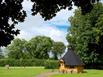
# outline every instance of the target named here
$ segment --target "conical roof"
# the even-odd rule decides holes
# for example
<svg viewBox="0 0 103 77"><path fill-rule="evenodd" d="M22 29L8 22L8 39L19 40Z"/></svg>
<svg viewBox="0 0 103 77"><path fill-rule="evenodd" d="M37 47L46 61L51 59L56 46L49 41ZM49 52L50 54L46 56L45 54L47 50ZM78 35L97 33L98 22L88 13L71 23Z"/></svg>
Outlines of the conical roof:
<svg viewBox="0 0 103 77"><path fill-rule="evenodd" d="M68 50L65 54L62 59L64 61L65 65L73 66L78 65L84 65L84 64L76 54L72 49L68 49Z"/></svg>

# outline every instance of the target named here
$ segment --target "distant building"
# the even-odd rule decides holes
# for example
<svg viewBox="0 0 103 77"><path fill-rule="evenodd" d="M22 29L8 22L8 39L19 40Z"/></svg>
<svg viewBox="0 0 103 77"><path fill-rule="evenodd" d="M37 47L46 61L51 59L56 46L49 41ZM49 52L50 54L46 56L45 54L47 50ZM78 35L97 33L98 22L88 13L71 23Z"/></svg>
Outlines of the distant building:
<svg viewBox="0 0 103 77"><path fill-rule="evenodd" d="M72 49L68 49L68 50L65 54L59 61L60 64L59 69L60 72L64 72L71 73L75 72L78 73L82 72L84 67L84 64L76 54Z"/></svg>

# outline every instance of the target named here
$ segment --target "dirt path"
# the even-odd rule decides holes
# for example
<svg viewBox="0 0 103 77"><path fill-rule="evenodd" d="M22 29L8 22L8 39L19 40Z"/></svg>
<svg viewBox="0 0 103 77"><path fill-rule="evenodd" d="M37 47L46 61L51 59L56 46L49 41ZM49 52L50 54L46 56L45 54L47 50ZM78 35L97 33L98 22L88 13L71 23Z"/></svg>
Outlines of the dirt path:
<svg viewBox="0 0 103 77"><path fill-rule="evenodd" d="M34 77L46 77L56 74L58 74L58 72L47 72L40 74Z"/></svg>

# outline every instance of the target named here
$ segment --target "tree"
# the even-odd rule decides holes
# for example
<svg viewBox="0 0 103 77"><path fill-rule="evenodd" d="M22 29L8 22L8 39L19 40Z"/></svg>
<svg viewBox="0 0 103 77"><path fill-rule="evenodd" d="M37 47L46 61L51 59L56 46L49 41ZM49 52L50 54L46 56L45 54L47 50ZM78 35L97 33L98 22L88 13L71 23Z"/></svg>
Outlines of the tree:
<svg viewBox="0 0 103 77"><path fill-rule="evenodd" d="M66 48L64 44L65 43L59 42L53 42L52 52L54 56L54 60L55 58L57 60L59 55L60 58L62 53L63 54L65 52L65 48Z"/></svg>
<svg viewBox="0 0 103 77"><path fill-rule="evenodd" d="M20 4L24 1L22 0L0 0L0 34L1 38L0 39L0 46L6 46L11 43L9 42L12 40L13 40L15 35L19 34L19 30L17 29L16 31L15 27L15 23L16 24L19 22L23 22L26 16L26 12L22 9L22 4Z"/></svg>
<svg viewBox="0 0 103 77"><path fill-rule="evenodd" d="M44 36L37 36L33 38L32 38L26 46L28 46L26 48L28 49L26 49L31 56L32 58L45 59L49 58L49 54L48 54L50 51L52 46L52 42L51 38Z"/></svg>
<svg viewBox="0 0 103 77"><path fill-rule="evenodd" d="M98 2L100 0L31 0L34 4L33 3L32 11L33 13L31 14L36 15L38 13L46 20L48 20L57 15L55 14L61 10L62 9L66 9L67 7L70 11L72 8L72 4L73 6L72 2L73 2L75 6L80 7L83 14L90 12L93 7L92 8L92 3Z"/></svg>
<svg viewBox="0 0 103 77"><path fill-rule="evenodd" d="M3 52L0 46L0 59L3 58L4 58Z"/></svg>
<svg viewBox="0 0 103 77"><path fill-rule="evenodd" d="M24 11L22 7L22 2L25 0L0 0L0 37L1 35L0 42L0 46L6 46L11 43L11 40L13 40L15 35L19 34L19 30L17 29L16 31L15 26L18 22L23 22L26 16L26 11ZM32 15L37 15L35 14L40 13L41 16L46 20L48 20L57 15L55 14L61 10L61 9L65 9L67 7L69 9L73 8L72 7L72 2L74 2L74 6L75 5L79 7L81 7L82 13L86 13L91 11L92 7L92 3L94 3L100 0L30 0L34 3L32 9L32 13L33 11ZM11 23L9 22L10 20L11 22Z"/></svg>
<svg viewBox="0 0 103 77"><path fill-rule="evenodd" d="M25 44L26 42L23 38L22 40L18 38L16 39L14 39L12 43L7 47L8 52L8 56L9 58L18 59L23 59L28 58L28 55L26 51L25 53Z"/></svg>
<svg viewBox="0 0 103 77"><path fill-rule="evenodd" d="M71 24L71 26L68 32L67 39L69 43L70 46L76 51L77 51L78 54L81 58L84 63L89 64L103 64L103 40L102 42L103 36L103 31L102 33L103 29L103 4L99 3L95 4L94 3L93 10L91 12L86 14L87 15L82 15L79 9L75 11L75 15L69 19L69 20Z"/></svg>

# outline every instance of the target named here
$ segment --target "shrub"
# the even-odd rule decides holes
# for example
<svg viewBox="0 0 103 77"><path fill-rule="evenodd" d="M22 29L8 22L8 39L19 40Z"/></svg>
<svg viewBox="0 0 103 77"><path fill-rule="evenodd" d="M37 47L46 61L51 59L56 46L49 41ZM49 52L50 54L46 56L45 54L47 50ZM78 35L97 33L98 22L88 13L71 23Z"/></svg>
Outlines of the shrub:
<svg viewBox="0 0 103 77"><path fill-rule="evenodd" d="M10 65L11 66L43 66L48 69L53 69L58 68L58 61L52 60L38 59L0 59L0 66Z"/></svg>
<svg viewBox="0 0 103 77"><path fill-rule="evenodd" d="M0 59L0 66L4 66L8 64L8 65L13 66L44 66L45 62L44 64L45 60L35 59Z"/></svg>
<svg viewBox="0 0 103 77"><path fill-rule="evenodd" d="M57 69L59 65L58 61L54 60L47 60L45 63L45 68L48 69Z"/></svg>

